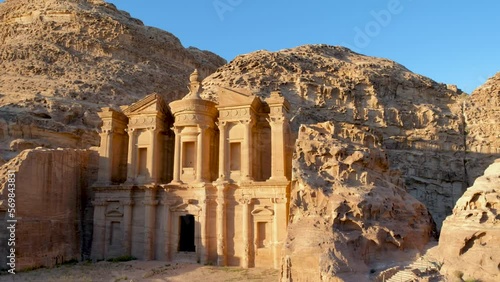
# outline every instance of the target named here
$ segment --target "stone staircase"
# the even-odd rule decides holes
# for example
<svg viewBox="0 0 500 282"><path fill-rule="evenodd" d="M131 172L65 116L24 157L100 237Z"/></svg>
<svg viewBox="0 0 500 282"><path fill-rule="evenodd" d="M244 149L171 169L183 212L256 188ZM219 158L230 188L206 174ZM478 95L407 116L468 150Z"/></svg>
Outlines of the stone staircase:
<svg viewBox="0 0 500 282"><path fill-rule="evenodd" d="M389 282L410 282L433 281L437 282L444 281L439 272L439 266L437 262L430 260L426 260L422 258L406 266L398 267L392 271L386 271L384 277L377 279L378 281Z"/></svg>

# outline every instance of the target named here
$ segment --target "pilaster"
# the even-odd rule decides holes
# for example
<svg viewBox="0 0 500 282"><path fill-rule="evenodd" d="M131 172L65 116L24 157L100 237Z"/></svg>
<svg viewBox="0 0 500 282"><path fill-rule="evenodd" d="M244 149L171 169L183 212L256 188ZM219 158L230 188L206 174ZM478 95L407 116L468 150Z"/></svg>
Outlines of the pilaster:
<svg viewBox="0 0 500 282"><path fill-rule="evenodd" d="M123 244L125 251L125 255L130 256L131 254L131 249L132 227L132 213L134 202L133 200L125 200L120 202L123 206Z"/></svg>
<svg viewBox="0 0 500 282"><path fill-rule="evenodd" d="M181 128L179 127L173 127L172 130L174 131L175 135L175 139L174 160L174 170L172 184L182 184L181 180Z"/></svg>
<svg viewBox="0 0 500 282"><path fill-rule="evenodd" d="M250 233L249 235L250 229L250 205L253 199L250 198L244 197L240 199L239 198L239 202L242 206L242 229L243 243L244 251L242 257L242 268L250 268L250 248L251 250L250 241Z"/></svg>
<svg viewBox="0 0 500 282"><path fill-rule="evenodd" d="M227 122L219 122L218 126L219 130L219 168L218 181L224 181L228 179L228 167L227 169L228 160L227 156L229 155L228 151L227 130Z"/></svg>
<svg viewBox="0 0 500 282"><path fill-rule="evenodd" d="M129 136L128 152L127 171L127 181L125 181L129 184L133 184L136 182L137 172L137 150L136 146L137 140L137 131L133 128L129 128L128 127L127 132Z"/></svg>
<svg viewBox="0 0 500 282"><path fill-rule="evenodd" d="M156 212L156 207L158 204L158 200L155 200L156 194L156 188L146 188L144 199L143 203L145 207L145 212L144 243L144 260L154 260L155 256L154 252L155 232L155 226L156 220L155 216Z"/></svg>
<svg viewBox="0 0 500 282"><path fill-rule="evenodd" d="M287 201L286 197L280 197L276 198L272 198L271 200L274 205L273 233L273 260L275 269L279 269L281 261L281 250L284 242L286 231L286 225L287 221L286 214L286 205Z"/></svg>
<svg viewBox="0 0 500 282"><path fill-rule="evenodd" d="M105 240L106 224L105 215L107 204L106 200L96 200L92 202L94 209L94 222L92 252L92 256L93 260L100 260L105 259Z"/></svg>
<svg viewBox="0 0 500 282"><path fill-rule="evenodd" d="M217 197L216 201L217 205L216 224L217 248L217 257L218 255L217 264L220 266L227 266L226 243L226 201L225 197L226 189L227 184L221 183L217 185Z"/></svg>

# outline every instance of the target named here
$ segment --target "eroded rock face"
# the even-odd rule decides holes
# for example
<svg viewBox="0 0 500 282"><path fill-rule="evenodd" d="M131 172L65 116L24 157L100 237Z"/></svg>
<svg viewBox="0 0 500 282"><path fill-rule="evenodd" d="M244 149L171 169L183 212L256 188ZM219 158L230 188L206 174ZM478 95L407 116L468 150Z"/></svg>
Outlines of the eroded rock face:
<svg viewBox="0 0 500 282"><path fill-rule="evenodd" d="M413 73L404 67L390 60L370 57L355 53L346 48L323 45L310 45L274 52L260 51L238 57L204 80L204 97L216 100L218 88L223 87L247 88L262 96L267 96L271 89L278 88L291 103L292 128L295 133L301 124L311 124L328 121L334 122L339 130L349 132L352 126L362 126L370 129L373 135L377 136L387 154L391 169L399 170L410 193L427 206L439 228L445 217L450 214L456 201L466 189L468 176L465 166L465 120L463 116L463 101L468 98L455 87L437 83L428 78Z"/></svg>
<svg viewBox="0 0 500 282"><path fill-rule="evenodd" d="M433 222L425 206L407 193L399 173L390 169L386 153L380 147L377 137L366 127L352 127L349 132L344 131L345 124L335 124L329 122L300 127L293 163L294 183L291 195L291 222L288 228L288 235L284 250L284 260L282 268L282 281L370 281L370 271L375 272L386 267L383 263L400 256L402 250L421 250L432 236Z"/></svg>
<svg viewBox="0 0 500 282"><path fill-rule="evenodd" d="M186 88L185 83L193 69L198 68L202 76L209 75L226 61L213 53L192 48L184 48L175 36L165 31L143 25L141 21L130 17L128 13L117 10L114 5L98 0L17 0L0 2L0 155L8 159L20 152L15 150L10 154L10 142L16 139L23 139L24 144L35 143L47 147L86 148L99 145L97 130L100 126L100 121L96 113L101 107L109 106L116 107L132 103L155 91L169 101L181 98Z"/></svg>
<svg viewBox="0 0 500 282"><path fill-rule="evenodd" d="M500 205L500 158L485 171L483 176L477 179L472 187L470 187L458 201L451 215L444 222L439 245L439 249L443 259L443 265L442 272L451 277L463 275L463 279L478 279L482 281L498 281L500 277L500 217L499 213Z"/></svg>
<svg viewBox="0 0 500 282"><path fill-rule="evenodd" d="M493 162L496 158L500 157L500 73L497 73L484 84L474 91L469 98L464 104L466 122L467 146L467 168L469 179L469 183L471 186L475 179L483 174L485 168Z"/></svg>
<svg viewBox="0 0 500 282"><path fill-rule="evenodd" d="M93 195L90 185L97 179L98 159L97 152L89 150L59 149L55 150L41 149L24 151L19 155L0 167L0 229L0 269L6 268L8 251L11 246L6 245L10 234L6 231L9 224L6 220L9 213L8 190L7 179L14 179L15 189L15 216L18 220L16 227L16 271L28 268L51 267L72 260L88 259L90 255L93 209L91 202ZM14 173L15 177L8 177L9 170Z"/></svg>

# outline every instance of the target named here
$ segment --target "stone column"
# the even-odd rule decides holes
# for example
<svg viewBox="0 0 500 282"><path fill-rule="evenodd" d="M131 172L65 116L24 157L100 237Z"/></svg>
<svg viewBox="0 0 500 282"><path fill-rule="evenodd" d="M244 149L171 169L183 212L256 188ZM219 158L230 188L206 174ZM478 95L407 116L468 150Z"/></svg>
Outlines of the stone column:
<svg viewBox="0 0 500 282"><path fill-rule="evenodd" d="M204 146L205 134L207 127L205 126L199 126L198 129L199 129L199 133L197 138L196 169L196 182L204 182L205 178L204 172L204 168L203 164L206 157L204 154L205 154Z"/></svg>
<svg viewBox="0 0 500 282"><path fill-rule="evenodd" d="M241 166L241 176L242 180L252 180L252 172L251 174L252 166L252 123L251 119L246 121L242 122L244 126L244 137L242 145Z"/></svg>
<svg viewBox="0 0 500 282"><path fill-rule="evenodd" d="M92 202L94 209L94 224L93 235L92 252L92 256L91 256L93 260L100 260L105 259L105 248L106 222L105 215L107 203L105 200L96 200Z"/></svg>
<svg viewBox="0 0 500 282"><path fill-rule="evenodd" d="M218 266L227 266L226 251L226 208L225 193L226 185L221 184L217 186L217 209L216 222L217 244L217 253L218 257L217 262Z"/></svg>
<svg viewBox="0 0 500 282"><path fill-rule="evenodd" d="M131 248L132 226L132 211L134 202L131 200L124 200L122 202L124 214L123 217L123 246L125 251L125 255L130 256L131 256Z"/></svg>
<svg viewBox="0 0 500 282"><path fill-rule="evenodd" d="M177 127L175 127L171 129L174 131L175 135L175 139L174 160L174 168L172 184L180 184L182 183L180 179L181 173L181 128Z"/></svg>
<svg viewBox="0 0 500 282"><path fill-rule="evenodd" d="M271 200L274 205L273 233L273 260L275 269L279 269L281 261L281 251L283 244L284 239L286 232L287 221L286 206L286 202L287 202L286 198L273 198Z"/></svg>
<svg viewBox="0 0 500 282"><path fill-rule="evenodd" d="M285 141L284 128L285 126L284 121L284 117L271 117L270 121L271 131L272 157L271 155L271 180L287 181L285 167L286 160L285 149Z"/></svg>
<svg viewBox="0 0 500 282"><path fill-rule="evenodd" d="M164 207L164 217L163 215L164 221L164 254L165 260L169 261L172 259L171 256L170 249L171 241L170 232L171 234L170 224L171 220L170 215L170 206L175 203L174 201L170 200L162 200L161 203Z"/></svg>
<svg viewBox="0 0 500 282"><path fill-rule="evenodd" d="M242 226L243 246L244 248L242 266L244 268L249 268L250 264L250 244L249 233L250 229L249 206L251 202L251 199L247 198L243 198L239 200L242 205Z"/></svg>
<svg viewBox="0 0 500 282"><path fill-rule="evenodd" d="M104 185L111 184L112 170L112 157L113 131L109 129L104 131L100 134L101 138L100 156L98 176L98 184Z"/></svg>
<svg viewBox="0 0 500 282"><path fill-rule="evenodd" d="M200 262L203 266L208 260L208 238L207 233L208 221L207 223L208 217L207 211L208 209L209 203L208 199L204 198L200 200L201 213L200 216L200 246L199 250Z"/></svg>
<svg viewBox="0 0 500 282"><path fill-rule="evenodd" d="M134 183L136 179L137 173L137 154L136 141L137 131L133 128L129 128L127 131L129 136L128 153L127 179L127 183Z"/></svg>
<svg viewBox="0 0 500 282"><path fill-rule="evenodd" d="M144 260L154 260L155 254L154 255L155 232L155 223L156 207L159 201L155 200L156 192L155 188L146 188L144 199L143 203L145 207L145 212L144 243Z"/></svg>
<svg viewBox="0 0 500 282"><path fill-rule="evenodd" d="M227 137L226 122L220 122L219 125L219 176L218 181L222 181L226 180L228 176L227 167L227 162L228 164L227 158L228 154L227 141Z"/></svg>
<svg viewBox="0 0 500 282"><path fill-rule="evenodd" d="M149 172L149 181L147 181L151 183L155 183L158 181L157 176L158 167L157 162L157 155L158 130L155 128L151 128L149 129L151 142L148 149L147 164L147 168Z"/></svg>

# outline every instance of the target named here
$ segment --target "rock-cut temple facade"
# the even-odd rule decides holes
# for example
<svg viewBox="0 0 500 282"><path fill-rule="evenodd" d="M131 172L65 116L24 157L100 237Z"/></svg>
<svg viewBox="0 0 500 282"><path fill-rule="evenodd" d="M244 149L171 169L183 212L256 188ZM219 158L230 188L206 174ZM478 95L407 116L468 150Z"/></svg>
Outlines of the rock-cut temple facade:
<svg viewBox="0 0 500 282"><path fill-rule="evenodd" d="M188 261L246 267L279 267L282 247L286 234L288 214L291 168L290 138L287 115L290 105L279 92L273 92L264 100L243 90L221 88L217 103L200 98L201 86L196 70L190 77L190 92L183 99L166 104L160 95L152 94L132 105L115 110L105 107L100 114L103 124L99 151L100 159L98 180L94 187L95 194L92 257L97 260L123 256L131 256L143 260Z"/></svg>

